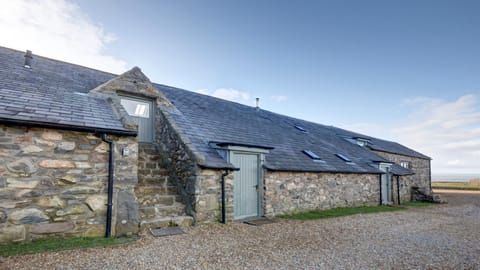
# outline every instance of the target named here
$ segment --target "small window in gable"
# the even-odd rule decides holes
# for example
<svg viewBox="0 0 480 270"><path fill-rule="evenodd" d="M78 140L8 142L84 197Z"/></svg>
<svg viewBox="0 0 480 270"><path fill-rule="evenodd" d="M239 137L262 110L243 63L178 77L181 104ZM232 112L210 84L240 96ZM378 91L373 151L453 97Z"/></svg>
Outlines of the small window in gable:
<svg viewBox="0 0 480 270"><path fill-rule="evenodd" d="M401 161L400 164L402 167L409 169L411 168L411 165L409 161Z"/></svg>
<svg viewBox="0 0 480 270"><path fill-rule="evenodd" d="M122 96L120 102L123 107L127 113L131 116L132 120L138 125L138 142L153 142L153 110L152 112L153 105L151 100L129 97Z"/></svg>

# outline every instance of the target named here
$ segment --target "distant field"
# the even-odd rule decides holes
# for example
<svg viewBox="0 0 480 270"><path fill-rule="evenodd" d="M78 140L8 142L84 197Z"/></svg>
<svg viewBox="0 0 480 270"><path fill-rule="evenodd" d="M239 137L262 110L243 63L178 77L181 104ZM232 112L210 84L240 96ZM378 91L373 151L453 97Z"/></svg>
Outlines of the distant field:
<svg viewBox="0 0 480 270"><path fill-rule="evenodd" d="M467 182L432 182L432 188L435 189L443 189L462 190L480 190L480 185Z"/></svg>

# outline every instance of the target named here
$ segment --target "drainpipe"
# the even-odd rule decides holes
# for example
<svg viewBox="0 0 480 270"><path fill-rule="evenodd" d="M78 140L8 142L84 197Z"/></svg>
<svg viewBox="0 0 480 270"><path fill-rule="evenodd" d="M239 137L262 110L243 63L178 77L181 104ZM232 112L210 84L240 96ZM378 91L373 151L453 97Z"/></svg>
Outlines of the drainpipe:
<svg viewBox="0 0 480 270"><path fill-rule="evenodd" d="M114 163L114 143L112 140L108 139L106 134L104 133L103 132L101 139L105 142L109 144L109 148L108 181L108 185L107 190L108 194L107 205L107 212L106 229L105 238L110 238L111 236L112 211L113 191L113 185Z"/></svg>
<svg viewBox="0 0 480 270"><path fill-rule="evenodd" d="M380 197L380 205L382 205L382 174L380 174L379 177L379 184L380 190L379 188L380 193L379 191Z"/></svg>
<svg viewBox="0 0 480 270"><path fill-rule="evenodd" d="M399 177L397 174L397 195L398 205L402 204L401 203L400 196L400 188Z"/></svg>
<svg viewBox="0 0 480 270"><path fill-rule="evenodd" d="M225 177L229 174L229 170L227 168L223 174L222 172L221 179L221 212L222 210L221 222L224 224L226 224L226 220L225 197Z"/></svg>

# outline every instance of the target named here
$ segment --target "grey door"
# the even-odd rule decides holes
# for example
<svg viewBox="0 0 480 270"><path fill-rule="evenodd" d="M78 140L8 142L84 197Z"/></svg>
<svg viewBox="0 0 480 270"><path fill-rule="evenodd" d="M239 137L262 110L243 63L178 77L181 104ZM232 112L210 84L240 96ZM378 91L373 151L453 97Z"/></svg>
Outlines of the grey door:
<svg viewBox="0 0 480 270"><path fill-rule="evenodd" d="M254 218L259 216L259 194L260 190L259 179L260 174L259 163L260 165L259 154L240 152L231 152L230 156L230 160L233 165L241 169L234 172L234 219L241 219Z"/></svg>
<svg viewBox="0 0 480 270"><path fill-rule="evenodd" d="M391 172L390 174L388 167L386 170L386 173L382 174L381 179L382 186L381 184L382 192L382 204L388 204L386 205L392 204L392 187Z"/></svg>
<svg viewBox="0 0 480 270"><path fill-rule="evenodd" d="M147 99L142 99L133 97L121 96L121 103L124 108L131 117L131 118L138 126L138 142L153 142L153 116L154 114L152 101Z"/></svg>

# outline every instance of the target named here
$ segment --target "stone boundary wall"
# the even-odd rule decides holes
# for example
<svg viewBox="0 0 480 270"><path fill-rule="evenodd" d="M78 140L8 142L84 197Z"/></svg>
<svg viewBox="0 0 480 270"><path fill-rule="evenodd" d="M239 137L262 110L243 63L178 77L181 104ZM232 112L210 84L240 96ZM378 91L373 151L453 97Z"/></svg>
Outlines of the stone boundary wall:
<svg viewBox="0 0 480 270"><path fill-rule="evenodd" d="M105 232L107 191L108 159L108 144L104 143L98 136L88 133L36 128L19 127L0 125L0 243L27 241L54 236L61 237L103 236ZM137 143L135 137L125 137L109 136L115 143L115 157L114 198L112 235L124 235L138 232L138 219L137 204L133 189L137 182ZM122 148L129 148L129 156L122 156Z"/></svg>
<svg viewBox="0 0 480 270"><path fill-rule="evenodd" d="M309 210L368 205L378 205L380 202L380 187L378 174L356 174L334 173L286 172L266 171L264 181L265 194L264 197L264 208L266 216L273 216L281 214L307 211Z"/></svg>
<svg viewBox="0 0 480 270"><path fill-rule="evenodd" d="M376 154L386 159L398 164L402 161L406 161L410 162L411 167L409 169L415 173L414 175L400 176L400 192L401 202L407 202L411 201L411 189L414 185L421 188L425 188L426 191L429 195L431 192L430 160L389 153L380 151L372 151ZM394 191L395 202L397 202L396 197L397 196L396 189L396 177L395 175L394 180L395 193Z"/></svg>

